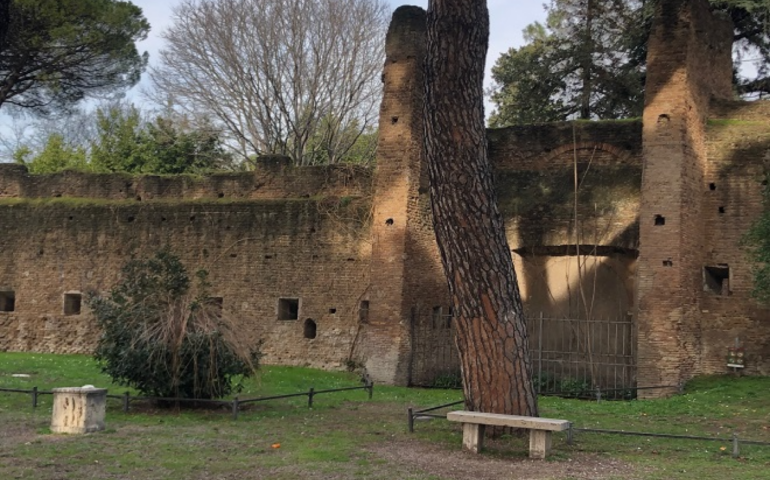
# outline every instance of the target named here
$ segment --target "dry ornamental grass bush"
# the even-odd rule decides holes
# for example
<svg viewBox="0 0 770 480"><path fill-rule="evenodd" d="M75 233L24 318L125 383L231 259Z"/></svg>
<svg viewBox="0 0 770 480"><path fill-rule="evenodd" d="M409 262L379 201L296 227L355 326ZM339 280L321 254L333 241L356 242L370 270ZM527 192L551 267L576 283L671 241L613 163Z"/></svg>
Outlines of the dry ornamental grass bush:
<svg viewBox="0 0 770 480"><path fill-rule="evenodd" d="M135 388L146 396L205 399L218 398L240 391L242 379L251 376L258 366L261 344L247 345L238 337L234 319L223 310L221 302L208 296L207 272L199 270L193 283L180 259L166 249L147 260L132 260L122 268L121 280L106 297L95 293L89 295L88 302L103 332L94 354L105 372L117 383Z"/></svg>

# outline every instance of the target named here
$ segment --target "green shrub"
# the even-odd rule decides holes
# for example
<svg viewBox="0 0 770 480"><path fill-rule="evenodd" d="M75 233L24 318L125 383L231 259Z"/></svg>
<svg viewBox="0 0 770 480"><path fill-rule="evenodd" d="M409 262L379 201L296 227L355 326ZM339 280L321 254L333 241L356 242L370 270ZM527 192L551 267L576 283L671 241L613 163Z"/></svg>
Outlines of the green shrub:
<svg viewBox="0 0 770 480"><path fill-rule="evenodd" d="M103 332L94 354L104 371L117 383L135 388L147 396L206 399L222 397L241 390L240 380L253 374L258 365L260 344L248 346L241 341L232 321L222 309L222 304L207 296L206 271L199 271L194 285L180 259L165 249L149 260L132 260L122 268L121 280L106 297L96 294L89 295L88 302Z"/></svg>
<svg viewBox="0 0 770 480"><path fill-rule="evenodd" d="M560 395L568 397L583 397L591 395L592 391L590 378L574 378L566 377L561 379L559 393Z"/></svg>
<svg viewBox="0 0 770 480"><path fill-rule="evenodd" d="M455 389L462 388L462 377L460 372L446 373L436 376L431 384L431 387L436 388L451 389Z"/></svg>

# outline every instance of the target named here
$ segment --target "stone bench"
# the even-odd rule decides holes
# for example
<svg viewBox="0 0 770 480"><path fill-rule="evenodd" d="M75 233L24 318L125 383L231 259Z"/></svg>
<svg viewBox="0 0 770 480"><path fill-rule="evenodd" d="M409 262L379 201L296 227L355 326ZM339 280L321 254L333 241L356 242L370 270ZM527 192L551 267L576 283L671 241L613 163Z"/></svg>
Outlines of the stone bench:
<svg viewBox="0 0 770 480"><path fill-rule="evenodd" d="M447 413L447 420L457 422L461 422L463 427L463 447L475 453L479 453L483 445L485 425L508 427L520 429L526 429L530 431L530 449L529 454L530 458L544 459L551 449L551 431L564 431L570 428L571 422L564 420L550 419L534 417L463 411L455 411Z"/></svg>

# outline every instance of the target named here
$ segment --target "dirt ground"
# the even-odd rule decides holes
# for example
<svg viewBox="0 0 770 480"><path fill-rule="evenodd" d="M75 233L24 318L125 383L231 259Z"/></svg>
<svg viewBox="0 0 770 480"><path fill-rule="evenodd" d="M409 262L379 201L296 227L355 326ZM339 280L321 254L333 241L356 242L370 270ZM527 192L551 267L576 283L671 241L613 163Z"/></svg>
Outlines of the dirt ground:
<svg viewBox="0 0 770 480"><path fill-rule="evenodd" d="M592 455L579 453L566 460L541 460L497 458L486 454L478 455L463 451L452 451L429 444L410 441L397 441L376 445L371 451L378 456L391 462L399 462L447 480L535 480L558 479L632 479L637 477L631 466L615 460L602 458Z"/></svg>

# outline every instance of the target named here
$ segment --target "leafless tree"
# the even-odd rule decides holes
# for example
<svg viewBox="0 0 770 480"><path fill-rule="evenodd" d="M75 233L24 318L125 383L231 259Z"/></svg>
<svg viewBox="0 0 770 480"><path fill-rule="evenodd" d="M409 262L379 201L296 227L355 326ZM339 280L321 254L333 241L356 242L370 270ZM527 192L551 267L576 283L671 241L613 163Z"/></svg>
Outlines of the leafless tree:
<svg viewBox="0 0 770 480"><path fill-rule="evenodd" d="M382 0L184 0L174 11L173 25L162 35L168 44L160 53L160 65L151 71L155 94L164 101L173 98L178 106L198 118L203 114L215 119L229 135L239 154L247 159L264 153L289 155L299 164L305 165L325 161L331 163L338 162L373 121L380 92L379 75L384 56L383 47L388 18L388 5Z"/></svg>

